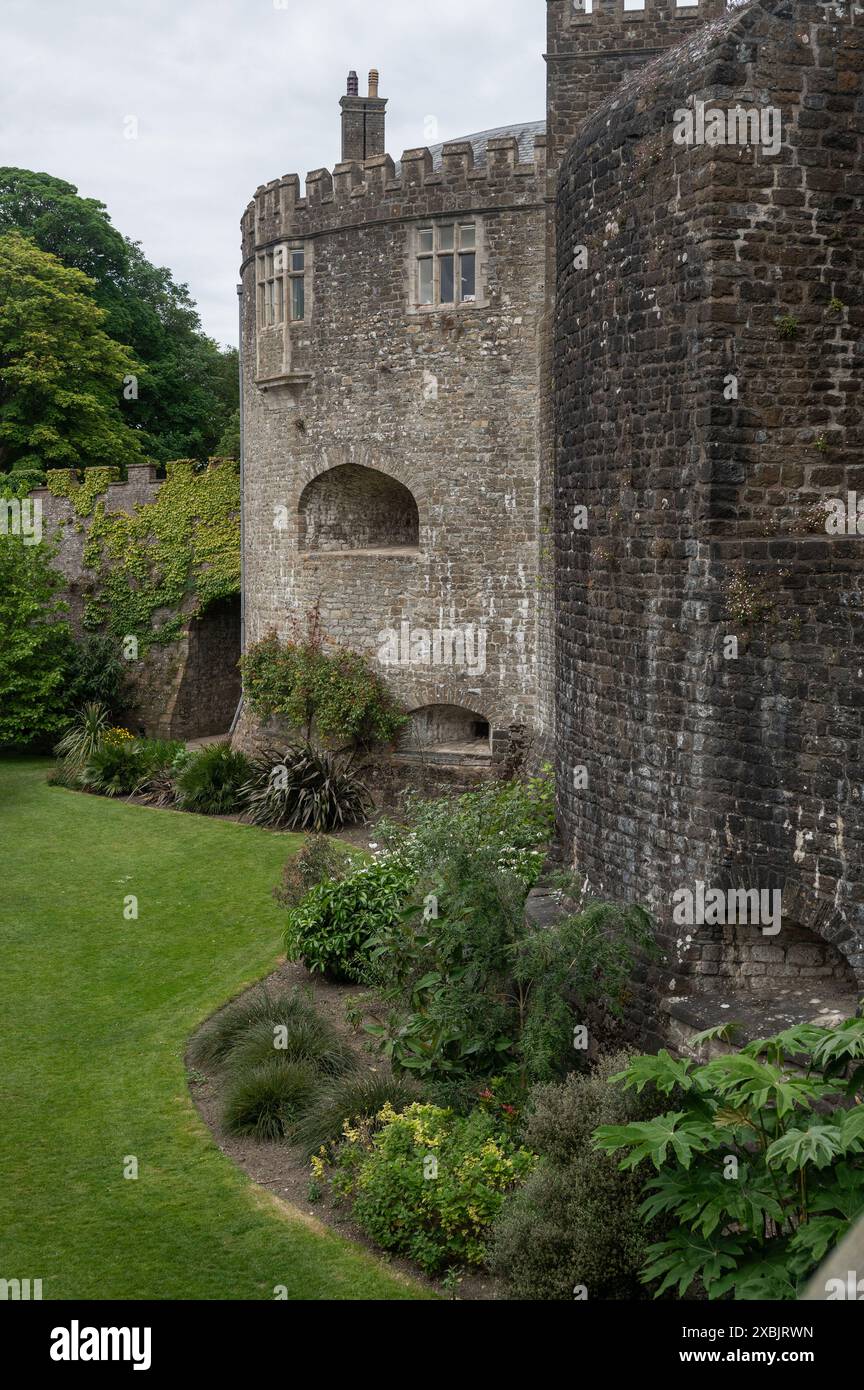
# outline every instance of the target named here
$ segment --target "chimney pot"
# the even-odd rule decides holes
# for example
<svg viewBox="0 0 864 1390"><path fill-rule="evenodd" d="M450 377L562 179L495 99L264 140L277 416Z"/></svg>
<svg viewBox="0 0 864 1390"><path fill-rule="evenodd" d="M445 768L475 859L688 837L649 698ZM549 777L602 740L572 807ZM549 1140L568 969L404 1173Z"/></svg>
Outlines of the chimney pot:
<svg viewBox="0 0 864 1390"><path fill-rule="evenodd" d="M377 98L379 85L379 71L373 68L369 74L369 85L368 96L371 98Z"/></svg>
<svg viewBox="0 0 864 1390"><path fill-rule="evenodd" d="M353 70L349 72L347 84L347 95L351 96L355 96L359 95L359 80L356 71Z"/></svg>

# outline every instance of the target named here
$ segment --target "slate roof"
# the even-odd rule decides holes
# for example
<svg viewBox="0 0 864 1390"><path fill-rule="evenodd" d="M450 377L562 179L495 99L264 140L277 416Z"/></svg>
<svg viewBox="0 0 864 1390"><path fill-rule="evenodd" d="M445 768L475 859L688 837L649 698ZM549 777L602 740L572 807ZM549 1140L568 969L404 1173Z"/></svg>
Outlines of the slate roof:
<svg viewBox="0 0 864 1390"><path fill-rule="evenodd" d="M485 167L487 162L487 144L490 139L513 136L517 139L519 147L519 161L523 163L534 163L534 136L546 133L546 121L537 121L492 129L466 136L458 137L459 142L469 142L474 149L475 167ZM441 169L443 143L429 147L433 160L433 169Z"/></svg>

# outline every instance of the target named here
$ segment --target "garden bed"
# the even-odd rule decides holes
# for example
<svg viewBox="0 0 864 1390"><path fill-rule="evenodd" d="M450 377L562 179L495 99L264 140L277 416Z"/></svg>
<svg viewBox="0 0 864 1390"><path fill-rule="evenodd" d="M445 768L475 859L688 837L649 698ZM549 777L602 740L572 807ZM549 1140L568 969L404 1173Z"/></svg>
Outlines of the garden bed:
<svg viewBox="0 0 864 1390"><path fill-rule="evenodd" d="M446 1287L442 1281L428 1278L409 1261L384 1255L351 1218L348 1208L338 1205L326 1194L314 1202L309 1199L311 1174L310 1161L300 1148L285 1142L260 1142L226 1133L221 1122L221 1104L224 1088L223 1078L213 1073L205 1076L189 1061L187 1048L187 1072L192 1099L202 1119L212 1131L219 1149L256 1183L297 1208L303 1214L326 1225L336 1233L365 1247L393 1268L445 1296L466 1300L493 1300L506 1297L497 1281L488 1273L464 1271L455 1291ZM381 1060L364 1049L364 1039L345 1020L345 1004L349 997L358 993L355 985L338 984L309 972L300 965L286 962L242 997L246 997L269 987L284 993L299 988L309 995L317 1011L338 1033L370 1070L382 1069Z"/></svg>

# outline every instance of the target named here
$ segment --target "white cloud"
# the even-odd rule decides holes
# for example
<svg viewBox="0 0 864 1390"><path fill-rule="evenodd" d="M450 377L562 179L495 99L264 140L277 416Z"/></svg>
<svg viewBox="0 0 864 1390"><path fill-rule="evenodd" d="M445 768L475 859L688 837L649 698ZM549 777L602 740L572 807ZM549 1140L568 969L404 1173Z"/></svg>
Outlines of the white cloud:
<svg viewBox="0 0 864 1390"><path fill-rule="evenodd" d="M285 9L265 0L4 0L0 25L4 75L0 96L0 163L50 172L105 203L116 227L142 244L146 255L189 284L207 331L222 342L235 342L240 217L258 185L283 174L334 165L340 157L339 104L349 68L357 69L362 85L370 66L381 70L381 94L389 98L387 149L397 159L403 149L425 143L424 122L436 116L440 140L544 116L545 0L440 0L433 6L418 0L325 0L313 6L290 0ZM124 139L124 120L133 115L138 121L138 140Z"/></svg>

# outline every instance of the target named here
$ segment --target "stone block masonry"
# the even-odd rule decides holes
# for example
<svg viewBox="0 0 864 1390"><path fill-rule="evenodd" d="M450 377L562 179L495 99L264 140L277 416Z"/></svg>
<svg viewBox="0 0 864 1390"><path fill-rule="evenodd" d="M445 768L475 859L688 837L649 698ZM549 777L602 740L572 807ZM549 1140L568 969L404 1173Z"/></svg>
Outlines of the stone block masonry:
<svg viewBox="0 0 864 1390"><path fill-rule="evenodd" d="M628 73L716 13L720 0L685 8L648 0L646 10L632 17L599 3L593 15L578 15L571 0L548 0L548 117L555 157L548 161L543 123L494 130L434 148L407 149L398 162L385 152L385 107L374 69L365 98L352 71L342 103L342 163L300 177L294 173L260 186L242 218L242 316L246 639L253 642L272 628L283 634L317 602L326 634L376 660L384 636L407 626L415 635L450 633L484 644L483 670L414 660L387 668L386 677L426 743L431 710L456 706L499 754L512 736L526 737L535 761L552 750L554 723L553 432L551 406L554 239L550 176L581 121ZM254 740L254 721L246 719L240 736Z"/></svg>
<svg viewBox="0 0 864 1390"><path fill-rule="evenodd" d="M304 194L294 175L260 189L243 220L243 321L247 641L274 628L282 633L317 602L326 636L369 657L410 712L455 705L471 713L489 743L512 725L533 726L536 717L538 350L544 291L544 142L538 138L531 163L522 161L515 135L487 139L478 160L470 142L452 142L435 155L427 149L406 151L398 168L386 154L309 174ZM302 321L262 322L260 289L262 258L282 248L286 265L301 250L305 267L305 314ZM452 241L457 270L472 258L471 289L443 304L436 280L433 303L424 303L418 276L427 238L437 264ZM379 654L407 623L406 660L381 665ZM437 645L438 652L475 652L472 660L436 659L433 637L444 632L462 640Z"/></svg>
<svg viewBox="0 0 864 1390"><path fill-rule="evenodd" d="M766 991L805 979L811 1002L835 980L851 997L864 986L864 891L859 868L864 831L861 750L862 537L826 535L823 504L860 486L864 417L864 180L862 176L864 27L821 5L764 0L714 22L633 77L583 127L561 169L558 191L558 301L555 350L557 447L556 528L559 776L564 851L595 893L649 904L661 925L665 958L640 1001L640 1026L655 1027L657 993L755 988L763 965ZM714 927L675 932L670 920L670 892L696 883L783 888L784 929L743 952L737 937ZM775 155L755 142L687 143L675 138L682 112L700 108L775 108L783 136ZM587 787L573 779L579 765L587 767Z"/></svg>

